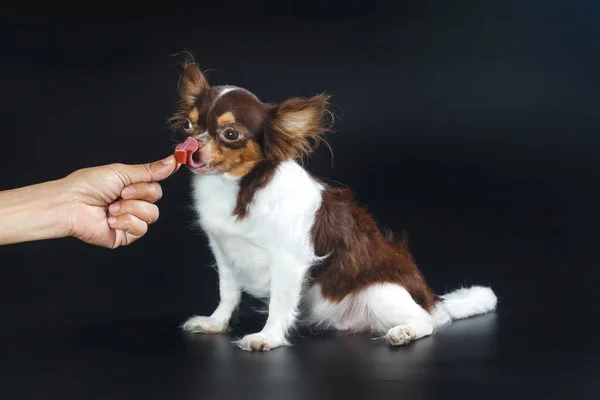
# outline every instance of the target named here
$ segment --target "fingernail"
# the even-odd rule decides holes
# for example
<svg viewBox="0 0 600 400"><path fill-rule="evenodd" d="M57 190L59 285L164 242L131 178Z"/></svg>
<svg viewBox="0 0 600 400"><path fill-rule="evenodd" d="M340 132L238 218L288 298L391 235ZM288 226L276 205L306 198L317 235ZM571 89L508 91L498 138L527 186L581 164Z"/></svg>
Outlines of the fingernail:
<svg viewBox="0 0 600 400"><path fill-rule="evenodd" d="M173 155L171 155L161 160L164 165L169 165L174 163L175 161L175 159Z"/></svg>
<svg viewBox="0 0 600 400"><path fill-rule="evenodd" d="M117 222L117 218L113 217L109 217L111 218L108 218L108 223L111 225L115 224Z"/></svg>
<svg viewBox="0 0 600 400"><path fill-rule="evenodd" d="M133 187L129 186L124 188L121 194L122 197L124 198L132 196L135 192L135 190Z"/></svg>
<svg viewBox="0 0 600 400"><path fill-rule="evenodd" d="M115 213L119 211L120 207L121 206L117 203L114 203L109 206L109 211L114 214Z"/></svg>

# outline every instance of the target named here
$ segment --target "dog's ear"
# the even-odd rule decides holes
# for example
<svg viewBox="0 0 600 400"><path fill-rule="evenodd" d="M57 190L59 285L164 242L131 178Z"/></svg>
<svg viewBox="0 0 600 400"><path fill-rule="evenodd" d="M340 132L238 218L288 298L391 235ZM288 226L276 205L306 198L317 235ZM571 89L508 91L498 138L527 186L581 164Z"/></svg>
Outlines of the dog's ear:
<svg viewBox="0 0 600 400"><path fill-rule="evenodd" d="M198 98L204 91L210 87L204 75L197 64L196 64L190 56L183 63L183 72L180 80L179 87L180 100L182 104L189 107L193 106Z"/></svg>
<svg viewBox="0 0 600 400"><path fill-rule="evenodd" d="M270 120L265 129L264 142L263 146L266 157L275 161L282 161L300 158L311 153L321 141L321 135L329 129L325 125L325 117L330 114L327 109L330 96L326 95L319 95L309 98L293 98L276 105L271 108Z"/></svg>

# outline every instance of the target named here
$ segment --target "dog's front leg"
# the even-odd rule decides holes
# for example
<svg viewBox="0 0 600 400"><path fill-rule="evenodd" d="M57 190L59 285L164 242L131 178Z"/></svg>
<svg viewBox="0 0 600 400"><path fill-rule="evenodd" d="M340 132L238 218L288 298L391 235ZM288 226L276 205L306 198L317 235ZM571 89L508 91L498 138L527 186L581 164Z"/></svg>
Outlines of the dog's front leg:
<svg viewBox="0 0 600 400"><path fill-rule="evenodd" d="M295 323L303 285L309 264L300 262L284 257L278 257L279 262L273 263L271 269L271 290L269 304L269 314L265 325L260 332L248 335L237 341L238 346L244 350L251 351L266 351L290 344L287 338L290 329Z"/></svg>
<svg viewBox="0 0 600 400"><path fill-rule="evenodd" d="M193 333L220 333L226 331L233 313L237 308L241 299L241 289L216 240L211 236L209 236L209 242L217 263L217 267L219 276L219 286L220 300L218 306L210 316L194 316L187 320L183 326L183 330Z"/></svg>

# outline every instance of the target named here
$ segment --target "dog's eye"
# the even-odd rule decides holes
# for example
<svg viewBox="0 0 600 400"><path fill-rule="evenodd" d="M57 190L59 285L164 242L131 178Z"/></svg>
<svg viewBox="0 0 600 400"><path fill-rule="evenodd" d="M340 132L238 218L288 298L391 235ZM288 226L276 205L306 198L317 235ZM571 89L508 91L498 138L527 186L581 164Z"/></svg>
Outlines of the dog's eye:
<svg viewBox="0 0 600 400"><path fill-rule="evenodd" d="M183 124L183 128L186 133L191 133L194 129L194 127L192 123L189 119L186 119Z"/></svg>
<svg viewBox="0 0 600 400"><path fill-rule="evenodd" d="M226 130L223 135L224 139L230 141L234 141L238 139L239 137L239 133L233 130Z"/></svg>

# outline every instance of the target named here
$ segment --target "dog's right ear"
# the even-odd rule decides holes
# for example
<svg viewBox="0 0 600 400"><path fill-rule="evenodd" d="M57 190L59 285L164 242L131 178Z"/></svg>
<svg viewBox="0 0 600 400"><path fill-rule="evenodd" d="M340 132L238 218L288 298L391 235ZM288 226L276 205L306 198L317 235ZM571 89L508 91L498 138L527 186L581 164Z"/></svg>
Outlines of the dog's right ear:
<svg viewBox="0 0 600 400"><path fill-rule="evenodd" d="M179 85L180 102L189 107L193 106L196 102L198 98L204 91L210 87L204 75L197 64L193 60L190 56L183 61L183 73Z"/></svg>

